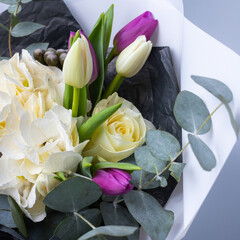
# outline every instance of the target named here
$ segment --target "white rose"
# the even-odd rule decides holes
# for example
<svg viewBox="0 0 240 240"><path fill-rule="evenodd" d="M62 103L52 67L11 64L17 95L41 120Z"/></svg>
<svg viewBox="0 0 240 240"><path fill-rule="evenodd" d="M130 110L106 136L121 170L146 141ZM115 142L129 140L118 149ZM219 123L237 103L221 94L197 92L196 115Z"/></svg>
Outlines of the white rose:
<svg viewBox="0 0 240 240"><path fill-rule="evenodd" d="M141 114L137 108L130 102L118 96L119 94L115 93L106 99L101 100L94 109L93 114L95 114L108 107L122 102L121 108L116 112L103 124L98 128L91 138L90 141L84 150L83 156L95 156L97 155L111 162L117 162L131 155L137 147L141 146L145 141L145 136L147 128L144 120Z"/></svg>

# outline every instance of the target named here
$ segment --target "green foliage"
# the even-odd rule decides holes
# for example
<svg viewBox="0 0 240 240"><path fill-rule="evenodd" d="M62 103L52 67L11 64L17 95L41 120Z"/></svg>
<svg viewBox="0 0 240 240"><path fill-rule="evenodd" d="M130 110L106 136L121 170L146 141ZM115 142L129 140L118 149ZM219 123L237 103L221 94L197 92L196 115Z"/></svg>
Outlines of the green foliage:
<svg viewBox="0 0 240 240"><path fill-rule="evenodd" d="M89 88L91 99L93 106L97 105L96 104L99 100L101 96L103 86L104 78L104 38L105 34L104 19L104 13L103 13L98 20L89 36L89 39L94 49L97 58L99 69L98 77L89 87Z"/></svg>
<svg viewBox="0 0 240 240"><path fill-rule="evenodd" d="M149 146L144 146L137 148L134 153L135 158L137 165L141 167L144 171L151 173L156 173L160 172L166 167L167 163L167 161L162 161L162 160L157 158L154 156L153 156L148 147Z"/></svg>
<svg viewBox="0 0 240 240"><path fill-rule="evenodd" d="M44 204L50 208L62 212L77 212L84 208L89 206L95 202L99 199L102 193L100 187L94 182L84 177L72 177L58 185L57 187L46 196L44 200Z"/></svg>
<svg viewBox="0 0 240 240"><path fill-rule="evenodd" d="M62 240L71 240L79 238L81 236L91 230L91 227L84 221L78 216L75 214L64 219L57 227L54 233L54 235L58 237ZM88 209L78 213L90 222L95 226L99 226L100 225L102 220L100 211L97 209Z"/></svg>
<svg viewBox="0 0 240 240"><path fill-rule="evenodd" d="M11 32L11 35L14 37L22 37L27 36L40 29L44 27L44 25L32 22L21 22L17 24L13 27L13 28Z"/></svg>
<svg viewBox="0 0 240 240"><path fill-rule="evenodd" d="M9 196L8 195L8 200L10 207L12 215L12 217L20 233L21 233L26 237L28 236L26 227L23 216L22 212L20 208L13 198Z"/></svg>
<svg viewBox="0 0 240 240"><path fill-rule="evenodd" d="M22 8L20 4L19 8L18 5L19 4L13 4L15 5L11 5L8 7L8 11L10 14L14 14L16 11L18 7L18 9L17 14L20 13Z"/></svg>
<svg viewBox="0 0 240 240"><path fill-rule="evenodd" d="M178 94L175 104L174 109L174 115L179 125L185 130L189 132L196 133L210 114L204 102L196 95L190 92L186 91L183 91ZM198 133L199 134L203 134L207 133L210 130L212 123L210 118Z"/></svg>
<svg viewBox="0 0 240 240"><path fill-rule="evenodd" d="M8 228L4 226L0 225L0 232L4 232L10 234L13 238L14 236L14 240L26 240L23 236L14 230L10 228Z"/></svg>
<svg viewBox="0 0 240 240"><path fill-rule="evenodd" d="M110 226L104 226L96 228L87 233L79 238L78 240L84 240L91 239L96 236L102 236L100 235L107 236L111 236L120 237L132 235L137 229L136 227L120 226L112 226L108 225Z"/></svg>
<svg viewBox="0 0 240 240"><path fill-rule="evenodd" d="M153 240L165 240L173 224L174 220L174 214L170 211L165 210L158 202L155 198L148 194L142 191L131 191L123 196L126 205L131 214L141 225L147 233L151 238Z"/></svg>
<svg viewBox="0 0 240 240"><path fill-rule="evenodd" d="M196 136L189 134L188 133L188 138L192 149L196 157L203 169L207 171L211 171L216 165L216 160L214 155L210 148L197 136Z"/></svg>
<svg viewBox="0 0 240 240"><path fill-rule="evenodd" d="M184 168L186 164L184 163L172 162L170 168L168 169L172 172L170 174L179 182Z"/></svg>
<svg viewBox="0 0 240 240"><path fill-rule="evenodd" d="M103 217L104 224L107 225L126 226L139 227L139 225L137 222L129 212L127 208L123 207L120 205L119 204L102 202L100 205L101 212ZM132 235L127 237L130 240L138 240L139 238L139 230Z"/></svg>
<svg viewBox="0 0 240 240"><path fill-rule="evenodd" d="M94 172L100 169L114 168L128 171L132 172L135 171L141 170L141 168L140 167L133 164L121 162L117 163L113 163L109 162L105 161L107 162L100 162L96 164L92 167L92 172L94 175Z"/></svg>
<svg viewBox="0 0 240 240"><path fill-rule="evenodd" d="M49 44L50 43L37 42L39 43L33 43L29 45L26 49L26 51L27 49L29 53L33 56L33 54L34 50L39 49L37 48L45 50L48 48Z"/></svg>
<svg viewBox="0 0 240 240"><path fill-rule="evenodd" d="M200 76L192 75L191 78L198 84L204 88L216 97L221 101L223 99L228 103L232 101L233 97L232 93L228 86L221 82L221 81L214 79Z"/></svg>
<svg viewBox="0 0 240 240"><path fill-rule="evenodd" d="M98 127L102 124L113 114L121 107L122 103L120 103L115 105L114 105L104 109L91 117L79 127L78 132L79 134L80 142L82 142L91 138L92 134L96 131Z"/></svg>
<svg viewBox="0 0 240 240"><path fill-rule="evenodd" d="M0 2L8 5L14 5L18 3L18 0L0 0Z"/></svg>
<svg viewBox="0 0 240 240"><path fill-rule="evenodd" d="M21 3L28 3L34 0L21 0Z"/></svg>
<svg viewBox="0 0 240 240"><path fill-rule="evenodd" d="M9 31L8 27L7 27L4 25L0 23L0 27L6 30L7 31Z"/></svg>
<svg viewBox="0 0 240 240"><path fill-rule="evenodd" d="M9 228L16 228L16 226L12 217L12 216L9 203L8 202L8 196L4 195L0 195L0 224L5 226Z"/></svg>
<svg viewBox="0 0 240 240"><path fill-rule="evenodd" d="M79 165L80 165L80 172L81 174L90 178L92 178L91 169L93 158L94 157L84 157L82 161L81 161Z"/></svg>
<svg viewBox="0 0 240 240"><path fill-rule="evenodd" d="M215 79L199 76L197 76L193 75L192 78L195 82L204 88L212 94L222 102L225 106L228 112L231 122L233 128L235 132L237 137L238 137L238 131L239 131L231 109L228 103L232 101L233 97L233 95L229 87L220 81Z"/></svg>
<svg viewBox="0 0 240 240"><path fill-rule="evenodd" d="M180 150L180 145L178 141L174 136L167 132L159 130L148 130L146 136L146 141L147 145L153 156L164 161L169 161L175 158L179 152Z"/></svg>
<svg viewBox="0 0 240 240"><path fill-rule="evenodd" d="M107 51L108 49L111 36L113 20L114 10L114 5L112 4L105 14L106 19L105 26L105 31L104 48L104 58L106 57Z"/></svg>

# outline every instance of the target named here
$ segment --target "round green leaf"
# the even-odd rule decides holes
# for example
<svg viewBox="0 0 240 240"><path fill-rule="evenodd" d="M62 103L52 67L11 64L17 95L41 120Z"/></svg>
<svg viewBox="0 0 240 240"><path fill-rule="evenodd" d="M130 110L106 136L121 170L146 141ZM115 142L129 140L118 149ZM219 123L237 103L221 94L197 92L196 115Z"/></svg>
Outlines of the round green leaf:
<svg viewBox="0 0 240 240"><path fill-rule="evenodd" d="M12 30L11 35L14 37L23 37L29 35L38 30L44 27L44 25L32 22L21 22L17 24L16 24Z"/></svg>
<svg viewBox="0 0 240 240"><path fill-rule="evenodd" d="M105 226L97 228L94 229L82 236L77 240L85 240L90 239L93 237L101 235L108 236L120 237L132 235L137 229L136 227L120 226L112 226L108 225L110 226Z"/></svg>
<svg viewBox="0 0 240 240"><path fill-rule="evenodd" d="M48 48L49 43L45 43L39 42L37 43L33 43L26 48L26 50L33 56L34 49L35 50L39 48L45 50Z"/></svg>
<svg viewBox="0 0 240 240"><path fill-rule="evenodd" d="M123 196L126 205L131 214L140 224L151 238L153 240L165 240L173 224L174 220L174 214L170 211L165 210L158 202L156 199L149 194L142 191L131 191Z"/></svg>
<svg viewBox="0 0 240 240"><path fill-rule="evenodd" d="M27 3L33 1L31 0L21 0L21 3Z"/></svg>
<svg viewBox="0 0 240 240"><path fill-rule="evenodd" d="M221 82L221 81L214 79L200 76L192 75L191 78L198 84L204 88L211 93L221 101L222 101L223 98L228 103L232 101L233 97L232 93L228 86Z"/></svg>
<svg viewBox="0 0 240 240"><path fill-rule="evenodd" d="M189 134L188 137L191 147L196 157L203 169L207 171L211 171L216 165L216 159L212 151L211 150L199 137Z"/></svg>
<svg viewBox="0 0 240 240"><path fill-rule="evenodd" d="M99 185L89 179L82 177L72 177L58 185L57 187L46 196L44 200L44 204L50 208L62 212L76 212L92 204L98 200L102 194Z"/></svg>
<svg viewBox="0 0 240 240"><path fill-rule="evenodd" d="M13 198L9 196L8 195L8 200L10 207L12 215L12 217L20 233L21 233L26 237L28 236L26 227L23 216L22 212L20 208Z"/></svg>
<svg viewBox="0 0 240 240"><path fill-rule="evenodd" d="M184 163L172 162L172 163L169 169L171 172L171 176L173 176L176 180L177 181L179 182L184 168L186 164Z"/></svg>
<svg viewBox="0 0 240 240"><path fill-rule="evenodd" d="M151 173L155 173L160 172L166 167L167 163L167 161L163 161L159 159L152 155L152 154L147 146L144 146L137 148L134 153L135 158L137 165L141 167L144 171Z"/></svg>
<svg viewBox="0 0 240 240"><path fill-rule="evenodd" d="M18 3L18 0L0 0L0 2L8 5L14 5Z"/></svg>
<svg viewBox="0 0 240 240"><path fill-rule="evenodd" d="M189 132L196 133L210 114L203 100L196 95L188 91L183 91L178 94L175 104L174 109L174 115L179 125L185 130ZM210 118L198 134L202 134L206 133L210 130L212 123Z"/></svg>
<svg viewBox="0 0 240 240"><path fill-rule="evenodd" d="M79 217L76 215L72 215L63 220L57 227L54 233L54 235L58 237L62 240L70 240L79 238L81 236L91 230L91 227ZM95 226L99 226L100 225L102 220L100 211L97 209L88 209L79 213L91 223Z"/></svg>
<svg viewBox="0 0 240 240"><path fill-rule="evenodd" d="M13 4L15 5L11 5L8 7L8 11L10 14L14 14L16 12L18 6L18 9L17 13L20 13L22 8L20 4L19 8L18 5L19 4Z"/></svg>
<svg viewBox="0 0 240 240"><path fill-rule="evenodd" d="M10 208L8 201L8 196L4 195L0 195L0 224L5 226L9 228L16 228L16 226L12 217L11 211Z"/></svg>
<svg viewBox="0 0 240 240"><path fill-rule="evenodd" d="M166 161L170 161L176 157L180 150L180 145L178 141L174 136L167 132L159 130L148 130L146 136L146 141L148 148L155 157L162 160Z"/></svg>

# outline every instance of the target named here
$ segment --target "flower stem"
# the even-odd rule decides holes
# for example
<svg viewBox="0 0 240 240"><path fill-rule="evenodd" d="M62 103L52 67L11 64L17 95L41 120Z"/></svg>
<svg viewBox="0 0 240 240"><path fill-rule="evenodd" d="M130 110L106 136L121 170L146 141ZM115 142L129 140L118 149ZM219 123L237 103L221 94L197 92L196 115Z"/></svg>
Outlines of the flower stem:
<svg viewBox="0 0 240 240"><path fill-rule="evenodd" d="M9 33L8 40L9 54L11 59L12 56L11 43L11 35L12 27L10 23Z"/></svg>
<svg viewBox="0 0 240 240"><path fill-rule="evenodd" d="M174 162L183 152L190 144L190 142L188 142L181 150L168 164L162 171L154 176L149 182L144 185L141 189L148 186L149 185L159 176L164 172L171 166L172 162ZM198 135L201 130L205 125L207 122L212 116L223 104L224 103L220 103L209 116L208 116L200 127L194 135Z"/></svg>
<svg viewBox="0 0 240 240"><path fill-rule="evenodd" d="M80 218L89 225L92 229L96 229L96 227L85 218L80 214L76 212L74 214Z"/></svg>
<svg viewBox="0 0 240 240"><path fill-rule="evenodd" d="M113 93L117 91L123 82L124 78L124 77L118 74L117 74L113 80L107 88L105 92L104 91L103 99L105 99Z"/></svg>
<svg viewBox="0 0 240 240"><path fill-rule="evenodd" d="M87 106L87 86L84 86L84 87L80 89L80 96L79 101L78 112L78 116L82 116L85 117Z"/></svg>
<svg viewBox="0 0 240 240"><path fill-rule="evenodd" d="M79 100L80 98L80 89L75 87L73 89L73 95L72 110L72 117L78 117Z"/></svg>
<svg viewBox="0 0 240 240"><path fill-rule="evenodd" d="M63 102L63 106L67 109L71 109L73 100L73 87L67 84L65 84L64 98Z"/></svg>

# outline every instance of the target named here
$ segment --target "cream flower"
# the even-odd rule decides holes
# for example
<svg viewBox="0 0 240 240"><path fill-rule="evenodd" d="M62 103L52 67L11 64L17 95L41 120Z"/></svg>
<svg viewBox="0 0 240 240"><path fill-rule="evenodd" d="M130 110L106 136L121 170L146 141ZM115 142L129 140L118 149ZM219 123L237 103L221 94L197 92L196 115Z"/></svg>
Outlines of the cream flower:
<svg viewBox="0 0 240 240"><path fill-rule="evenodd" d="M103 124L98 128L91 138L90 142L84 150L83 156L95 156L97 155L111 162L117 162L129 156L133 153L136 148L143 144L145 140L145 136L147 128L144 120L141 114L135 106L130 102L118 96L116 92L108 98L102 100L98 103L94 109L93 114L95 114L108 107L122 102L121 108L116 112Z"/></svg>

